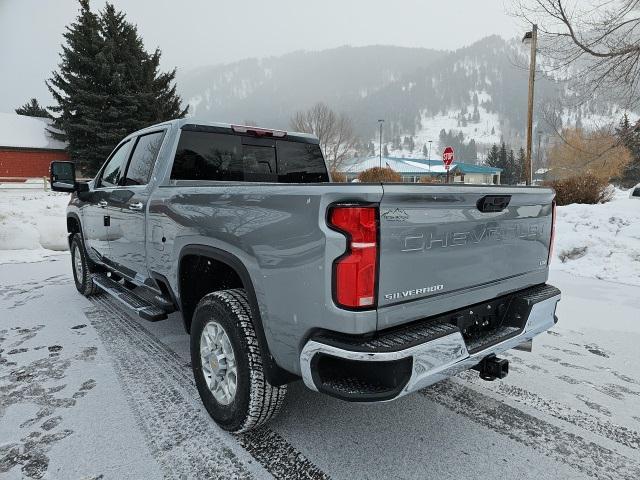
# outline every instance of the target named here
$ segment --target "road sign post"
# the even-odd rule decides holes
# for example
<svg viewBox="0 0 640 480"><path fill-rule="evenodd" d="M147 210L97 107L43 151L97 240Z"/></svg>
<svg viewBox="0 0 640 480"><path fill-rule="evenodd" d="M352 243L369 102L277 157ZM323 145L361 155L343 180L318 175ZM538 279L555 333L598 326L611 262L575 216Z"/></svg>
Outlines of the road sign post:
<svg viewBox="0 0 640 480"><path fill-rule="evenodd" d="M453 147L449 146L447 146L444 150L442 156L442 160L444 164L446 172L446 183L449 183L449 170L450 166L454 160L454 151Z"/></svg>

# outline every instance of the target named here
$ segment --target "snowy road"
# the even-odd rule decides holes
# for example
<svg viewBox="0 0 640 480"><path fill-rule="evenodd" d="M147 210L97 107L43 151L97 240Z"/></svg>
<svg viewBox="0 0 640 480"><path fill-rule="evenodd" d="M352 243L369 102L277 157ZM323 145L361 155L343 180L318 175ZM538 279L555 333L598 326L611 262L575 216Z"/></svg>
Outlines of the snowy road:
<svg viewBox="0 0 640 480"><path fill-rule="evenodd" d="M127 315L103 296L90 300L80 296L73 286L67 254L38 263L0 265L0 477L5 478L206 478L506 478L532 479L583 478L640 479L640 287L575 277L554 271L550 282L563 290L558 327L534 342L534 353L510 353L511 373L503 382L483 383L471 372L395 402L379 405L351 405L310 391L300 384L292 385L284 412L264 430L237 438L217 429L202 407L191 378L187 339L177 315L159 323L148 323Z"/></svg>

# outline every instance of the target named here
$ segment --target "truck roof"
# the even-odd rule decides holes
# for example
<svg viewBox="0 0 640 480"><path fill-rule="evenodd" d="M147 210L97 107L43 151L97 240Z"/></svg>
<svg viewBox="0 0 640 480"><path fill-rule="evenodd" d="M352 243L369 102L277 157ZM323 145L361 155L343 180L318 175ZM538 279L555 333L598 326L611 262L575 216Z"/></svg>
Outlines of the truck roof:
<svg viewBox="0 0 640 480"><path fill-rule="evenodd" d="M231 133L234 127L246 127L250 129L255 129L279 132L284 132L289 139L295 139L304 141L307 143L320 143L316 135L303 132L287 131L259 126L250 126L239 124L232 124L228 123L207 121L192 117L176 119L152 125L129 135L134 136L145 131L161 126L174 125L181 129L186 126L195 127L194 130L204 126L203 130L209 128L214 130L218 129L223 130L227 130Z"/></svg>

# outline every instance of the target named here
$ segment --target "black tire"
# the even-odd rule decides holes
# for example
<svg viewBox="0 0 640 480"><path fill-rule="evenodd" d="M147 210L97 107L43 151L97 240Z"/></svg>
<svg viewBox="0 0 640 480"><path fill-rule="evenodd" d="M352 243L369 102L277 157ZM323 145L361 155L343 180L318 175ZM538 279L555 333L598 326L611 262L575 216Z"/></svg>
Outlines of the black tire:
<svg viewBox="0 0 640 480"><path fill-rule="evenodd" d="M236 433L242 433L264 424L278 413L285 400L287 385L276 387L269 384L264 374L260 347L252 322L252 316L246 293L243 289L231 289L208 294L200 300L193 315L190 344L192 367L197 388L204 405L211 417L225 430ZM234 353L237 372L237 385L235 395L228 406L218 402L209 388L203 371L200 352L200 339L205 326L212 321L217 322L224 330L228 337Z"/></svg>
<svg viewBox="0 0 640 480"><path fill-rule="evenodd" d="M90 261L87 256L83 241L81 235L77 233L73 235L70 245L72 268L75 285L78 291L85 296L90 296L96 293L98 290L93 281L94 275L89 269ZM79 260L78 267L76 267L76 260Z"/></svg>

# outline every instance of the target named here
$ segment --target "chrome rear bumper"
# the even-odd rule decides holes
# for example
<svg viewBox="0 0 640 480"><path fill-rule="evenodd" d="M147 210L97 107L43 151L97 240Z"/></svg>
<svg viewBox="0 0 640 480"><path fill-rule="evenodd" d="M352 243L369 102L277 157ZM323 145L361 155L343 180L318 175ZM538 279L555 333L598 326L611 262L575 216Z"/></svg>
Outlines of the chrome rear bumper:
<svg viewBox="0 0 640 480"><path fill-rule="evenodd" d="M484 349L470 353L461 333L456 331L427 342L398 351L375 352L354 351L330 345L311 339L305 345L300 356L300 362L303 381L311 390L320 391L314 379L313 364L315 355L322 354L342 359L367 362L395 361L409 358L413 359L410 377L402 389L392 397L383 401L392 400L421 389L475 366L484 358L492 354L499 354L530 340L539 334L551 328L556 323L555 312L560 296L559 291L556 295L543 299L532 306L524 326L518 334Z"/></svg>

